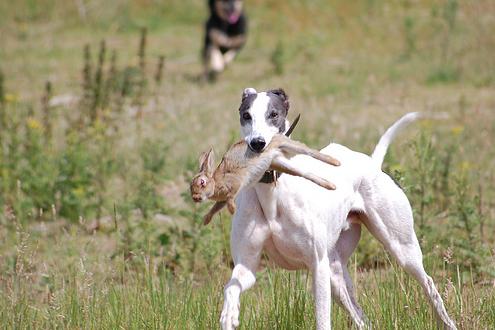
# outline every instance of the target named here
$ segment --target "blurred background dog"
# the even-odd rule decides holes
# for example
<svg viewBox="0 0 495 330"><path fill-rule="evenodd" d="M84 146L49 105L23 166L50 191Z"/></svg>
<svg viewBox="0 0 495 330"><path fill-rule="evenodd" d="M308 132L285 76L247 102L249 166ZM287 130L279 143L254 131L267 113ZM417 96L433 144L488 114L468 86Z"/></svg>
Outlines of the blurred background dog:
<svg viewBox="0 0 495 330"><path fill-rule="evenodd" d="M205 26L205 36L203 52L203 57L205 69L205 76L209 81L213 81L235 57L238 51L242 48L246 41L247 25L247 19L243 12L243 0L208 0L210 15Z"/></svg>

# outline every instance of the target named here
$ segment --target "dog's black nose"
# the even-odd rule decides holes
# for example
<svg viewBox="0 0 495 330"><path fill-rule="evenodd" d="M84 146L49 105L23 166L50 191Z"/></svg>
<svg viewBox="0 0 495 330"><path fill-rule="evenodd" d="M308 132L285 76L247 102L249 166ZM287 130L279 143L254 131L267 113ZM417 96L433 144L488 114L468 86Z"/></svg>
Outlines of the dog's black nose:
<svg viewBox="0 0 495 330"><path fill-rule="evenodd" d="M260 137L259 137L251 140L250 145L250 147L253 151L260 152L262 151L266 144L264 139Z"/></svg>

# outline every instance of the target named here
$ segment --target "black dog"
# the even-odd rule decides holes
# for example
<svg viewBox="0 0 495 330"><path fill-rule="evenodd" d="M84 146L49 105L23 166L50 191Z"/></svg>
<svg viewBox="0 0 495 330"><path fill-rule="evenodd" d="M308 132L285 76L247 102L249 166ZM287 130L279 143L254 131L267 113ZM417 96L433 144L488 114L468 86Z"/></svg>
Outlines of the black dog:
<svg viewBox="0 0 495 330"><path fill-rule="evenodd" d="M206 77L211 80L214 80L218 73L222 72L225 68L235 57L238 52L246 42L247 24L247 19L243 12L243 0L209 0L208 3L210 12L210 16L205 25L205 38L203 52L203 57Z"/></svg>

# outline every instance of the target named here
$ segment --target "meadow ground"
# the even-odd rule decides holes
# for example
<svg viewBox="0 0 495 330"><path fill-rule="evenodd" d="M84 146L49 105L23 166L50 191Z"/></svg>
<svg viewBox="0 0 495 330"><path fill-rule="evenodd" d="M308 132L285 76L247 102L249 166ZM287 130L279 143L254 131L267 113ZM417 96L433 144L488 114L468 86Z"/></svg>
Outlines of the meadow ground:
<svg viewBox="0 0 495 330"><path fill-rule="evenodd" d="M310 1L253 0L246 3L250 21L249 41L234 63L214 85L199 82L202 24L206 16L204 1L111 1L46 1L0 2L0 207L0 319L4 328L136 328L195 329L217 328L224 286L230 275L231 262L229 248L230 217L226 212L209 227L201 226L201 217L208 205L196 206L188 199L187 186L200 152L214 145L218 154L239 137L237 110L243 88L266 89L283 86L291 98L290 119L301 113L302 119L293 137L317 148L334 141L369 154L384 129L408 110L448 114L448 119L422 122L409 128L393 144L383 166L402 186L412 203L426 266L445 300L447 309L461 329L495 329L495 209L494 205L495 129L495 5L492 1ZM419 287L390 259L379 244L365 232L349 266L361 305L376 329L431 329L437 325ZM315 326L307 272L288 272L266 267L260 270L256 286L241 297L241 329L306 329ZM334 303L331 322L336 329L352 327L347 315ZM160 55L165 57L163 69L159 70Z"/></svg>

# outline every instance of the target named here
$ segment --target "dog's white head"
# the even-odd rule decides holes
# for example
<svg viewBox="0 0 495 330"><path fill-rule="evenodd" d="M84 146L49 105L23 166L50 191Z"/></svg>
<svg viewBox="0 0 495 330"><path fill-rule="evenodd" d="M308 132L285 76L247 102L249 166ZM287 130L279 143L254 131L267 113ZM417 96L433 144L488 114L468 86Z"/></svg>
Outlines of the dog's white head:
<svg viewBox="0 0 495 330"><path fill-rule="evenodd" d="M267 145L271 142L272 137L276 134L285 132L288 127L287 115L289 108L288 96L283 89L276 89L258 93L254 88L246 88L243 93L241 104L239 110L241 129L241 134L251 150L258 152L262 152Z"/></svg>

